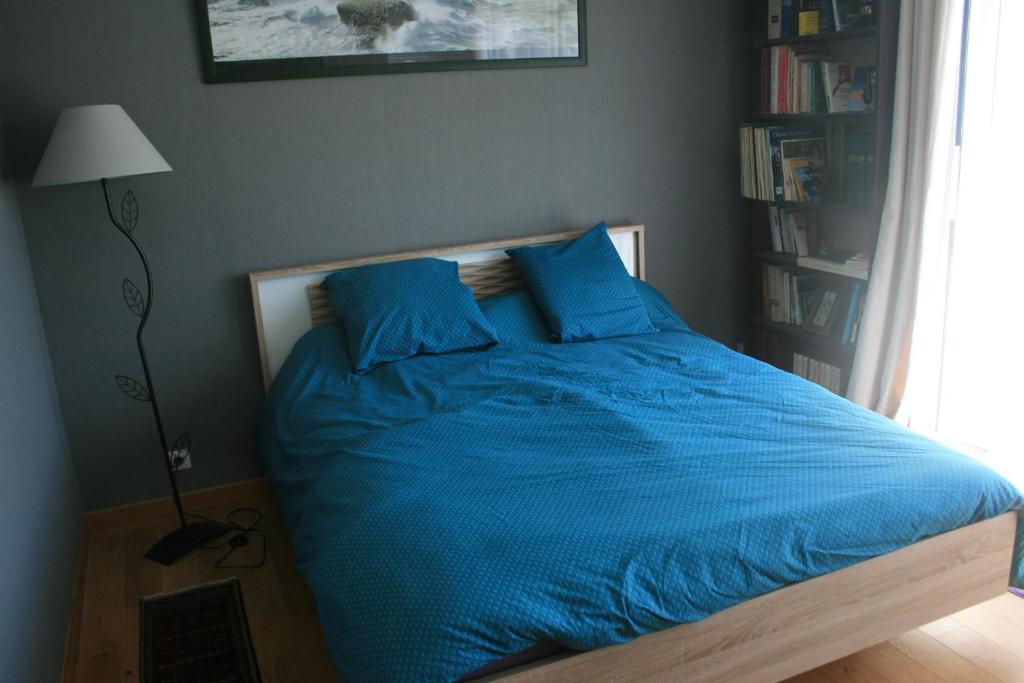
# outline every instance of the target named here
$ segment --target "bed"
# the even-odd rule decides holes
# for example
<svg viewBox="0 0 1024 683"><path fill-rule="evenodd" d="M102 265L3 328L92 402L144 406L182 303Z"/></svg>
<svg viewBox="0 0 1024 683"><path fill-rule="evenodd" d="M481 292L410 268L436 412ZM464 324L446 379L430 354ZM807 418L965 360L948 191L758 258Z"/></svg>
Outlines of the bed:
<svg viewBox="0 0 1024 683"><path fill-rule="evenodd" d="M657 333L576 344L551 344L504 248L566 240L577 233L551 235L257 273L251 277L264 378L270 391L260 439L269 477L289 530L297 564L313 591L329 648L341 680L431 681L476 678L516 681L629 680L769 681L791 676L999 594L1020 575L1019 491L982 465L844 401L812 384L740 355L689 329L654 288L638 283ZM326 274L349 267L424 256L454 260L503 340L490 350L410 358L357 377L350 371L340 328L319 285ZM626 268L643 281L643 226L624 226L608 230ZM544 658L524 663L523 652Z"/></svg>

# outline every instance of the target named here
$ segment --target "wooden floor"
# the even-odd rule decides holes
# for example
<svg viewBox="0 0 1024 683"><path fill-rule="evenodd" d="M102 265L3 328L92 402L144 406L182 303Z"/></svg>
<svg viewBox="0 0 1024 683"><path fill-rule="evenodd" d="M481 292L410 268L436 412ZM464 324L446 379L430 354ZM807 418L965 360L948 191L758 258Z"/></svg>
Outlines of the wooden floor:
<svg viewBox="0 0 1024 683"><path fill-rule="evenodd" d="M146 504L87 516L80 553L79 573L64 668L64 681L138 681L138 598L232 576L239 576L262 677L267 683L336 681L316 617L312 596L296 572L283 526L266 484L259 480L188 495L185 502L190 511L220 520L228 510L246 505L263 511L268 543L267 563L259 570L212 568L221 551L198 551L168 569L141 558L151 543L176 525L165 504ZM893 683L939 681L954 683L1024 682L1024 599L1007 594L789 680L802 683Z"/></svg>

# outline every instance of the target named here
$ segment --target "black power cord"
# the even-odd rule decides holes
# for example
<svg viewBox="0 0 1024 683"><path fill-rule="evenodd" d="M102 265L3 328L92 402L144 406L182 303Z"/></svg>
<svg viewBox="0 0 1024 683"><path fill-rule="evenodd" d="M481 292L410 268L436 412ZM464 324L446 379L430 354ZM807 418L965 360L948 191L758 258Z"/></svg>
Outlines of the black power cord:
<svg viewBox="0 0 1024 683"><path fill-rule="evenodd" d="M227 536L227 540L216 544L198 546L207 550L227 549L225 553L214 563L213 567L222 569L233 568L237 569L250 568L255 569L263 566L266 560L267 544L265 533L259 527L263 520L263 514L254 508L242 507L233 510L226 514L223 522L217 522L201 515L189 513L189 516L231 528L235 531ZM231 563L230 559L236 551L249 545L253 538L258 538L260 549L258 561L249 562Z"/></svg>

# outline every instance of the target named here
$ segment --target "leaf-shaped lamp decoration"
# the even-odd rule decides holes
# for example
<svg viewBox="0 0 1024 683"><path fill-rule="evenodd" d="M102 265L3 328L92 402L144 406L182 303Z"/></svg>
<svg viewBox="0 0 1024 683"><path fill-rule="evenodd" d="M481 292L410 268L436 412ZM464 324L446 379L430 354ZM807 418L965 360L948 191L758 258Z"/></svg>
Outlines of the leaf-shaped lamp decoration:
<svg viewBox="0 0 1024 683"><path fill-rule="evenodd" d="M137 381L132 378L122 375L117 375L115 378L118 386L126 396L137 401L146 402L150 401L150 395L147 389Z"/></svg>
<svg viewBox="0 0 1024 683"><path fill-rule="evenodd" d="M137 225L139 218L139 208L137 200L133 192L129 189L125 193L122 199L121 206L121 211L122 225L127 232L133 232Z"/></svg>
<svg viewBox="0 0 1024 683"><path fill-rule="evenodd" d="M126 278L122 282L122 293L124 301L128 308L135 314L140 317L144 316L145 308L145 300L140 289L130 280Z"/></svg>
<svg viewBox="0 0 1024 683"><path fill-rule="evenodd" d="M171 457L172 464L175 470L183 463L187 460L190 455L191 447L191 443L190 434L186 432L177 438L171 447L169 456Z"/></svg>

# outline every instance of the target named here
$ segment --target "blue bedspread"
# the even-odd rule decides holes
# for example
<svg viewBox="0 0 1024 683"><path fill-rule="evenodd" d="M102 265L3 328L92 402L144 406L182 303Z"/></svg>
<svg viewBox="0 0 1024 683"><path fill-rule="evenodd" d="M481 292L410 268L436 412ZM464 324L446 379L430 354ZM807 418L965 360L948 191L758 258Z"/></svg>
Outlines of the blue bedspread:
<svg viewBox="0 0 1024 683"><path fill-rule="evenodd" d="M503 341L488 351L412 358L361 376L351 374L338 325L313 330L300 341L272 386L263 425L262 448L272 483L291 535L297 564L312 589L334 663L343 681L449 681L546 638L582 650L628 641L641 634L696 620L759 595L899 548L922 539L1023 506L1021 496L1009 483L979 463L919 436L803 380L743 356L689 330L649 291L648 304L661 309L658 334L563 345L549 343L525 292L482 303Z"/></svg>

